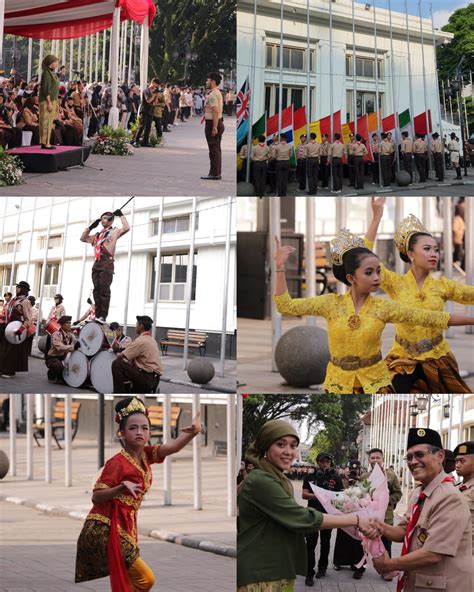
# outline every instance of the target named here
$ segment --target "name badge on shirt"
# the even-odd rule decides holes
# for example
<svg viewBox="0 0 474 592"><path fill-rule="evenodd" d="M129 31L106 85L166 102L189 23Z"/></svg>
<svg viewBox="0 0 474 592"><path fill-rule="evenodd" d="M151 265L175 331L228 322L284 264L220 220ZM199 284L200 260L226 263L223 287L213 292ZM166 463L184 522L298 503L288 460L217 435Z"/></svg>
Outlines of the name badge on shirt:
<svg viewBox="0 0 474 592"><path fill-rule="evenodd" d="M420 543L423 545L426 540L428 536L427 530L425 529L420 529L420 531L417 537Z"/></svg>

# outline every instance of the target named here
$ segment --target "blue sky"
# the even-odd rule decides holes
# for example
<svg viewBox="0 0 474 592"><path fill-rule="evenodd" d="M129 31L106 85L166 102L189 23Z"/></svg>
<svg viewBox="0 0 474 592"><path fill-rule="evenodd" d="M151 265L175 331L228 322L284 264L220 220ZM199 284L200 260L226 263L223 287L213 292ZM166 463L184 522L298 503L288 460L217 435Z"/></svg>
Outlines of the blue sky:
<svg viewBox="0 0 474 592"><path fill-rule="evenodd" d="M464 7L470 3L469 0L432 0L433 15L435 28L439 28L447 24L449 17L456 9ZM405 0L391 0L391 10L405 12ZM418 0L407 0L408 13L418 15ZM429 18L430 12L430 0L421 0L422 13L424 17ZM375 3L375 7L388 8L388 0L366 0L370 3Z"/></svg>

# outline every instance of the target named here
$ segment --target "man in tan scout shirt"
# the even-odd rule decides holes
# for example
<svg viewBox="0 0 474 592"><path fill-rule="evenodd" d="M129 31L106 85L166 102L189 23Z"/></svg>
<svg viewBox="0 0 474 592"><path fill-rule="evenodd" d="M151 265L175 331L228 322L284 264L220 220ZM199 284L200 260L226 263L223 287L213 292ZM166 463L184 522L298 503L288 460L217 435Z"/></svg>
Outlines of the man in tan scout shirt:
<svg viewBox="0 0 474 592"><path fill-rule="evenodd" d="M114 266L114 257L117 240L129 231L130 227L126 219L121 210L118 209L113 212L105 212L87 228L83 232L80 238L82 242L93 244L95 256L95 261L92 268L92 279L94 287L93 293L93 297L96 308L96 320L99 322L105 322L108 314L111 294L110 287L113 280ZM115 216L120 216L122 228L113 228L112 225ZM102 230L93 235L89 233L100 224L102 224Z"/></svg>
<svg viewBox="0 0 474 592"><path fill-rule="evenodd" d="M456 473L463 478L463 482L458 488L466 498L468 503L471 515L472 535L473 550L472 561L473 591L474 589L474 441L469 441L458 445L454 450Z"/></svg>
<svg viewBox="0 0 474 592"><path fill-rule="evenodd" d="M329 140L327 134L323 134L321 147L320 154L320 166L322 182L322 188L328 188L329 170L328 162L330 146Z"/></svg>
<svg viewBox="0 0 474 592"><path fill-rule="evenodd" d="M282 134L279 139L279 143L274 146L273 153L276 163L276 173L277 195L281 197L286 197L287 188L290 165L289 161L292 153L292 147L286 143L286 135Z"/></svg>
<svg viewBox="0 0 474 592"><path fill-rule="evenodd" d="M222 114L223 108L223 97L218 87L222 79L221 75L217 72L209 72L206 82L206 88L210 89L210 93L206 96L204 107L205 131L205 136L208 144L210 164L209 174L201 177L201 179L210 180L221 180L221 163L222 159L221 152L221 139L224 132L224 126Z"/></svg>
<svg viewBox="0 0 474 592"><path fill-rule="evenodd" d="M317 195L319 160L321 149L321 144L316 141L317 134L313 132L310 135L310 142L305 145L305 152L304 152L306 160L308 181L308 195Z"/></svg>
<svg viewBox="0 0 474 592"><path fill-rule="evenodd" d="M354 175L355 189L364 189L364 164L363 157L368 154L367 149L365 145L362 141L362 138L360 134L356 134L356 142L355 142L352 150L353 152Z"/></svg>
<svg viewBox="0 0 474 592"><path fill-rule="evenodd" d="M335 140L331 145L329 151L329 155L333 180L333 188L332 193L341 193L343 183L343 179L342 158L345 152L345 146L341 139L340 133L336 133L334 136Z"/></svg>
<svg viewBox="0 0 474 592"><path fill-rule="evenodd" d="M384 131L381 135L382 139L379 150L380 154L380 163L382 175L382 182L384 187L390 185L391 179L391 168L392 156L394 152L394 148L392 142L388 138L387 134Z"/></svg>
<svg viewBox="0 0 474 592"><path fill-rule="evenodd" d="M434 132L432 135L431 149L433 157L434 163L435 172L436 172L437 181L441 182L444 180L443 159L443 148L441 140L438 133Z"/></svg>
<svg viewBox="0 0 474 592"><path fill-rule="evenodd" d="M404 169L409 173L410 177L410 183L412 183L413 177L413 169L412 165L413 153L413 142L409 137L407 131L402 132L402 137L401 152Z"/></svg>
<svg viewBox="0 0 474 592"><path fill-rule="evenodd" d="M131 393L156 393L162 371L158 345L151 333L153 321L148 315L137 316L136 331L138 336L133 342L126 345L123 351L117 354L117 358L112 364L112 370L114 389L114 393L122 393L127 392L126 383L131 382Z"/></svg>
<svg viewBox="0 0 474 592"><path fill-rule="evenodd" d="M419 182L426 182L427 178L426 171L426 167L427 155L428 147L423 134L417 134L417 138L413 144L413 149L416 167L419 174Z"/></svg>
<svg viewBox="0 0 474 592"><path fill-rule="evenodd" d="M349 136L350 140L346 146L347 160L349 179L349 187L354 186L355 182L354 158L354 150L356 141L354 134L351 133Z"/></svg>
<svg viewBox="0 0 474 592"><path fill-rule="evenodd" d="M415 489L410 499L406 515L397 526L390 526L378 521L374 521L380 533L391 541L403 542L401 556L397 558L389 558L387 554L373 561L374 566L379 573L384 574L396 570L403 572L397 588L397 592L417 592L431 589L446 592L472 592L472 529L469 509L463 495L454 487L452 478L443 471L444 452L439 434L435 431L428 428L410 428L408 436L406 461L414 479L421 485Z"/></svg>
<svg viewBox="0 0 474 592"><path fill-rule="evenodd" d="M251 156L252 156L254 177L254 183L255 195L263 198L266 184L266 172L267 162L269 157L270 149L266 144L266 139L264 135L258 136L258 144L252 147Z"/></svg>

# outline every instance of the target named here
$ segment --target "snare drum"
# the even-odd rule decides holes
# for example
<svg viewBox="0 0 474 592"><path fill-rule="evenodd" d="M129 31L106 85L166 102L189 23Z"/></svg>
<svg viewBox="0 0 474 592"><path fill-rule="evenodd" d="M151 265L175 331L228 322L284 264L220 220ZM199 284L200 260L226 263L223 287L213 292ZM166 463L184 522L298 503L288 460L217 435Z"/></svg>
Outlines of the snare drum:
<svg viewBox="0 0 474 592"><path fill-rule="evenodd" d="M57 331L59 330L61 326L60 325L57 321L56 319L50 319L52 320L48 321L44 328L47 333L51 336Z"/></svg>
<svg viewBox="0 0 474 592"><path fill-rule="evenodd" d="M89 361L85 354L78 350L74 351L75 352L68 353L64 361L63 378L68 385L76 388L81 386L86 380L89 374Z"/></svg>
<svg viewBox="0 0 474 592"><path fill-rule="evenodd" d="M27 330L27 336L30 337L36 333L36 325L32 324L30 324Z"/></svg>
<svg viewBox="0 0 474 592"><path fill-rule="evenodd" d="M114 392L113 387L112 364L117 358L116 354L111 349L100 352L93 357L90 364L90 379L92 384L96 391L102 394L110 394Z"/></svg>
<svg viewBox="0 0 474 592"><path fill-rule="evenodd" d="M90 356L97 354L100 350L104 348L108 349L110 346L108 333L113 333L108 327L94 321L85 324L80 330L78 340L81 344L80 349L85 355Z"/></svg>

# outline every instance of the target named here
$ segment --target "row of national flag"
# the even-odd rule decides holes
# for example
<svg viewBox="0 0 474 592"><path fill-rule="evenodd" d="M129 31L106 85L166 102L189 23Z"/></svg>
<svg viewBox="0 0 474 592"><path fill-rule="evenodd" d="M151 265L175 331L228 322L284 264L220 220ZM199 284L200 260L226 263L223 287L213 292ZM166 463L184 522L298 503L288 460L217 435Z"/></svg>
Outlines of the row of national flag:
<svg viewBox="0 0 474 592"><path fill-rule="evenodd" d="M397 138L399 144L402 140L401 133L406 130L411 138L418 133L425 135L432 132L431 111L424 112L411 119L409 109L397 114L393 114L382 118L380 114L372 113L364 115L357 120L357 131L365 141L369 153L364 159L373 160L370 148L371 135L377 132L377 116L379 116L379 128L381 132L392 132L392 139L395 140L397 127L399 134ZM304 106L296 110L291 105L281 111L281 133L286 135L287 143L296 149L300 143L300 136L307 133L307 121L306 110ZM237 151L247 141L249 125L250 124L248 108L250 101L250 91L247 78L237 98ZM279 114L267 117L265 112L252 126L251 133L253 144L257 144L257 138L261 135L265 136L268 144L270 143L273 135L279 131ZM349 134L354 133L355 125L353 121L348 123L341 124L341 111L336 111L332 117L333 135L338 132L345 143L349 142ZM317 140L321 141L323 135L327 134L331 142L331 115L309 123L310 131L317 134ZM395 123L398 115L398 127Z"/></svg>

